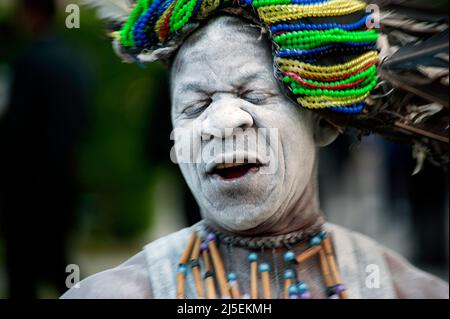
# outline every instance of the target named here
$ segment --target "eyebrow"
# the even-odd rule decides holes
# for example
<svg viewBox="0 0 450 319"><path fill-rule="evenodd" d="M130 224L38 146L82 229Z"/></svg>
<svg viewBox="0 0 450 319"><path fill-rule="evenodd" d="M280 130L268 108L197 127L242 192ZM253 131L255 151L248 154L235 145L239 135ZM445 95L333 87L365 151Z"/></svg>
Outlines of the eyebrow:
<svg viewBox="0 0 450 319"><path fill-rule="evenodd" d="M239 74L240 76L243 75L243 77L239 77L238 81L235 82L240 82L232 85L237 89L240 89L244 87L249 82L256 80L268 80L263 76L261 76L260 72L248 72L248 74L242 73ZM183 84L177 89L177 93L179 94L183 94L189 92L205 93L209 90L205 89L205 88L203 83L199 82L188 82Z"/></svg>
<svg viewBox="0 0 450 319"><path fill-rule="evenodd" d="M202 84L198 82L190 82L188 83L182 84L180 88L177 89L177 93L181 94L192 91L202 93L206 91L202 88Z"/></svg>
<svg viewBox="0 0 450 319"><path fill-rule="evenodd" d="M262 77L260 72L250 72L247 74L239 74L244 76L239 78L239 82L242 82L237 86L242 87L248 83L249 82L256 80L267 80L263 75Z"/></svg>

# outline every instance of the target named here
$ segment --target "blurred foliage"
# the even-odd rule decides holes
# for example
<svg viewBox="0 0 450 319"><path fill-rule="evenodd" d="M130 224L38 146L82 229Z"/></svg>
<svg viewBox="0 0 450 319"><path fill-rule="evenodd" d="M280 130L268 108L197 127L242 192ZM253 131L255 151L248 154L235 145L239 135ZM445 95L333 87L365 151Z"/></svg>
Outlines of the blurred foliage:
<svg viewBox="0 0 450 319"><path fill-rule="evenodd" d="M66 15L64 11L59 12L56 31L64 37L73 49L73 58L84 62L89 70L90 102L88 113L89 125L79 153L79 174L82 190L79 225L90 234L104 238L135 238L150 228L152 220L150 210L152 171L145 149L149 147L148 126L153 107L157 106L158 89L164 70L160 65L154 64L144 68L137 65L123 63L113 52L110 39L105 34L104 26L96 17L94 12L81 8L81 25L79 29L66 29L64 23ZM11 60L16 56L20 41L13 35L14 39L7 48L9 52L0 53L0 60ZM14 30L13 11L10 7L7 15L4 9L0 17L0 22L5 30Z"/></svg>

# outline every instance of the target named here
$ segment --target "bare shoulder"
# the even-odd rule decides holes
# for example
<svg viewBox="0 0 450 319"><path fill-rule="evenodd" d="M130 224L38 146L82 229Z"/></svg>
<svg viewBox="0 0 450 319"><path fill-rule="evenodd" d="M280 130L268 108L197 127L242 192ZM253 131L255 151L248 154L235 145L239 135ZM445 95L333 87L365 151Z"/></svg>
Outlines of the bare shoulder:
<svg viewBox="0 0 450 319"><path fill-rule="evenodd" d="M151 298L151 293L150 284L147 272L144 253L140 252L119 266L96 274L86 278L79 283L79 288L72 288L60 297L63 299L146 299Z"/></svg>
<svg viewBox="0 0 450 319"><path fill-rule="evenodd" d="M394 285L398 298L403 299L449 299L449 288L448 283L434 276L415 267L402 257L390 249L384 248L384 254L388 266L391 272Z"/></svg>

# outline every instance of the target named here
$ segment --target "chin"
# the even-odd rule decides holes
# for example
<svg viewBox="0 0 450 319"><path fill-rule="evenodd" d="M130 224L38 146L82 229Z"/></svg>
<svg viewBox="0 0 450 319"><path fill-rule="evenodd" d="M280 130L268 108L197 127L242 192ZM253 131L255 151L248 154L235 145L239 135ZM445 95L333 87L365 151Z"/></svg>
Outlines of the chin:
<svg viewBox="0 0 450 319"><path fill-rule="evenodd" d="M253 195L251 199L244 194L239 194L239 198L224 198L220 201L220 205L214 204L208 202L203 213L203 217L211 221L223 229L233 232L240 232L252 229L260 225L274 215L277 210L279 196L277 196L278 193L276 189L269 194L262 194L256 197Z"/></svg>

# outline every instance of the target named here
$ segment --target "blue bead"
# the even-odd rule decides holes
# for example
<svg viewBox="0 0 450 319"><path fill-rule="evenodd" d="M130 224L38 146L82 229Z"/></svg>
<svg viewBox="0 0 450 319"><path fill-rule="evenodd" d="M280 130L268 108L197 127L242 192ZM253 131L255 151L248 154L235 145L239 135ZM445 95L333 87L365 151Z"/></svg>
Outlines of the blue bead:
<svg viewBox="0 0 450 319"><path fill-rule="evenodd" d="M236 281L237 279L237 277L235 273L231 272L229 272L227 277L228 281Z"/></svg>
<svg viewBox="0 0 450 319"><path fill-rule="evenodd" d="M295 272L291 269L286 269L284 273L284 279L294 279L295 277Z"/></svg>
<svg viewBox="0 0 450 319"><path fill-rule="evenodd" d="M295 254L294 252L289 250L289 251L286 252L283 257L286 262L291 262L295 260Z"/></svg>
<svg viewBox="0 0 450 319"><path fill-rule="evenodd" d="M270 271L270 267L269 264L265 263L261 263L259 266L259 272L266 272Z"/></svg>
<svg viewBox="0 0 450 319"><path fill-rule="evenodd" d="M180 264L178 267L178 271L179 273L183 273L185 276L187 272L187 268L184 264Z"/></svg>
<svg viewBox="0 0 450 319"><path fill-rule="evenodd" d="M320 231L318 235L319 235L321 239L323 239L327 237L327 232L323 230L321 231Z"/></svg>
<svg viewBox="0 0 450 319"><path fill-rule="evenodd" d="M299 293L304 293L308 291L309 290L309 286L305 283L303 282L301 282L297 284L297 288Z"/></svg>
<svg viewBox="0 0 450 319"><path fill-rule="evenodd" d="M258 255L255 253L253 252L248 255L248 260L251 264L251 262L256 262L258 259Z"/></svg>
<svg viewBox="0 0 450 319"><path fill-rule="evenodd" d="M322 240L321 239L320 237L316 235L317 236L313 236L310 240L309 242L311 246L316 246L320 245Z"/></svg>
<svg viewBox="0 0 450 319"><path fill-rule="evenodd" d="M299 293L297 285L291 285L290 287L289 285L288 291L289 295L295 295Z"/></svg>

